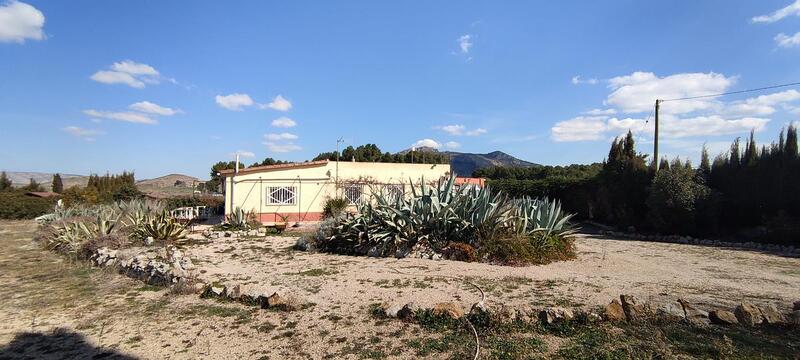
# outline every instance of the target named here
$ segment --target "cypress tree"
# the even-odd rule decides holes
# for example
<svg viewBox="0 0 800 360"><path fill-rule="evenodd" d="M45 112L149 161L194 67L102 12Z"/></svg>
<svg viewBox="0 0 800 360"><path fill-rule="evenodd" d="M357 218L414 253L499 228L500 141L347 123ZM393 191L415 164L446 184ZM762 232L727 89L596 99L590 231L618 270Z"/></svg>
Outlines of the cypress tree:
<svg viewBox="0 0 800 360"><path fill-rule="evenodd" d="M747 149L746 147L742 161L743 165L751 166L755 164L757 157L757 147L754 138L754 133L752 129L750 135L748 142Z"/></svg>
<svg viewBox="0 0 800 360"><path fill-rule="evenodd" d="M797 128L790 125L787 130L786 141L784 151L789 158L796 158L798 155L798 147Z"/></svg>
<svg viewBox="0 0 800 360"><path fill-rule="evenodd" d="M740 150L739 152L740 144L740 138L737 137L734 141L731 146L730 153L730 164L736 166L740 165Z"/></svg>
<svg viewBox="0 0 800 360"><path fill-rule="evenodd" d="M0 173L0 191L10 190L12 187L12 182L8 177L5 171L4 171Z"/></svg>
<svg viewBox="0 0 800 360"><path fill-rule="evenodd" d="M57 173L53 175L52 186L52 191L58 193L62 193L63 189L63 183L60 174Z"/></svg>
<svg viewBox="0 0 800 360"><path fill-rule="evenodd" d="M708 174L711 172L711 168L710 164L708 151L706 146L704 143L701 154L700 170L706 174Z"/></svg>
<svg viewBox="0 0 800 360"><path fill-rule="evenodd" d="M32 178L31 177L29 184L22 188L24 189L22 190L34 192L37 191L41 191L43 190L40 184L37 182Z"/></svg>

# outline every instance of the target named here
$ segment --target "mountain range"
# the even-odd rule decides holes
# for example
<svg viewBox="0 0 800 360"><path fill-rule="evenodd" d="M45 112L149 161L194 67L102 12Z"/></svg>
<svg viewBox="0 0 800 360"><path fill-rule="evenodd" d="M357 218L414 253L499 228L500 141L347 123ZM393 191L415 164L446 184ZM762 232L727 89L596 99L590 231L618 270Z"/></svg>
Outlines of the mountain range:
<svg viewBox="0 0 800 360"><path fill-rule="evenodd" d="M513 156L500 151L496 151L484 154L452 152L447 151L443 153L450 154L451 160L451 167L454 172L461 176L471 176L475 170L482 168L497 166L520 167L526 167L541 166L538 164L519 159Z"/></svg>
<svg viewBox="0 0 800 360"><path fill-rule="evenodd" d="M452 169L458 176L472 176L473 172L478 169L495 166L528 167L541 165L526 161L500 151L495 151L484 154L447 151L441 152L434 148L421 147L414 150L418 151L435 152L450 155ZM180 174L171 174L155 178L137 181L137 186L144 189L167 188L174 188L177 180L182 187L190 186L200 180L194 177ZM27 185L32 178L46 189L50 190L53 173L33 172L15 172L7 171L7 175L15 187ZM89 176L70 174L61 174L65 189L75 185L86 186ZM404 153L410 150L404 150L399 153Z"/></svg>
<svg viewBox="0 0 800 360"><path fill-rule="evenodd" d="M542 165L519 159L501 151L495 151L484 154L447 151L441 152L434 148L430 147L416 147L415 151L442 153L450 155L450 162L453 172L460 176L472 176L473 172L478 169L496 166L525 167L541 166ZM411 150L407 149L399 153L403 154Z"/></svg>

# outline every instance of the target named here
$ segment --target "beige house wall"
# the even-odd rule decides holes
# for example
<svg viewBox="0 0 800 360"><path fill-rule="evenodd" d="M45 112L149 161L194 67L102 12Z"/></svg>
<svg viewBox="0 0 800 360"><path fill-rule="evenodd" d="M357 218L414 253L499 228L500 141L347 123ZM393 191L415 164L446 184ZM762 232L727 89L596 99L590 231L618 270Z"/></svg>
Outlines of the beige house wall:
<svg viewBox="0 0 800 360"><path fill-rule="evenodd" d="M270 224L281 220L280 215L286 216L290 222L301 221L318 221L321 217L325 201L337 196L336 177L338 172L339 185L338 196L341 197L345 187L349 184L363 184L363 196L368 199L371 188L379 192L383 184L407 184L410 180L418 184L423 177L426 182L435 181L450 174L450 166L446 164L365 163L359 162L339 162L331 161L305 164L298 164L286 167L265 167L261 169L244 169L234 177L227 173L225 179L225 215L231 214L233 207L240 207L246 211L253 211L263 223ZM270 187L295 187L295 204L270 204L268 198Z"/></svg>

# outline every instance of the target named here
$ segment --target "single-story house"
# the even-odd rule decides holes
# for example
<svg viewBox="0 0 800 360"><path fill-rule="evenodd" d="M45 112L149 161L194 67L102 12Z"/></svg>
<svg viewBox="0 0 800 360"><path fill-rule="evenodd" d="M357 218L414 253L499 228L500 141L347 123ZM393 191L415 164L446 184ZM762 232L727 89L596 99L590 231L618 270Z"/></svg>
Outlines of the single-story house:
<svg viewBox="0 0 800 360"><path fill-rule="evenodd" d="M252 211L262 223L271 224L282 221L284 216L288 222L319 221L322 217L324 205L327 199L338 197L346 199L352 205L369 200L370 194L377 191L388 191L406 193L409 182L419 183L423 179L433 182L450 175L451 169L449 164L386 163L339 161L321 161L262 166L233 170L224 170L219 173L224 178L225 214L230 214L237 206L245 211Z"/></svg>

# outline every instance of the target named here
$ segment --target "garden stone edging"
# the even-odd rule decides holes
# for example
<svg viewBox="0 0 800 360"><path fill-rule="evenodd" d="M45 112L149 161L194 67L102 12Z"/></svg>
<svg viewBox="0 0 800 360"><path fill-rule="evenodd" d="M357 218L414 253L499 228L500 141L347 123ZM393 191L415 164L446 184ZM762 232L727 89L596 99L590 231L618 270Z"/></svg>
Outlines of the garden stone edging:
<svg viewBox="0 0 800 360"><path fill-rule="evenodd" d="M192 270L194 266L190 258L184 255L180 250L173 248L166 249L167 257L163 258L156 254L144 252L127 258L122 258L119 251L103 247L96 250L90 258L92 264L99 267L115 267L118 272L132 278L143 281L148 284L167 287L190 279Z"/></svg>

